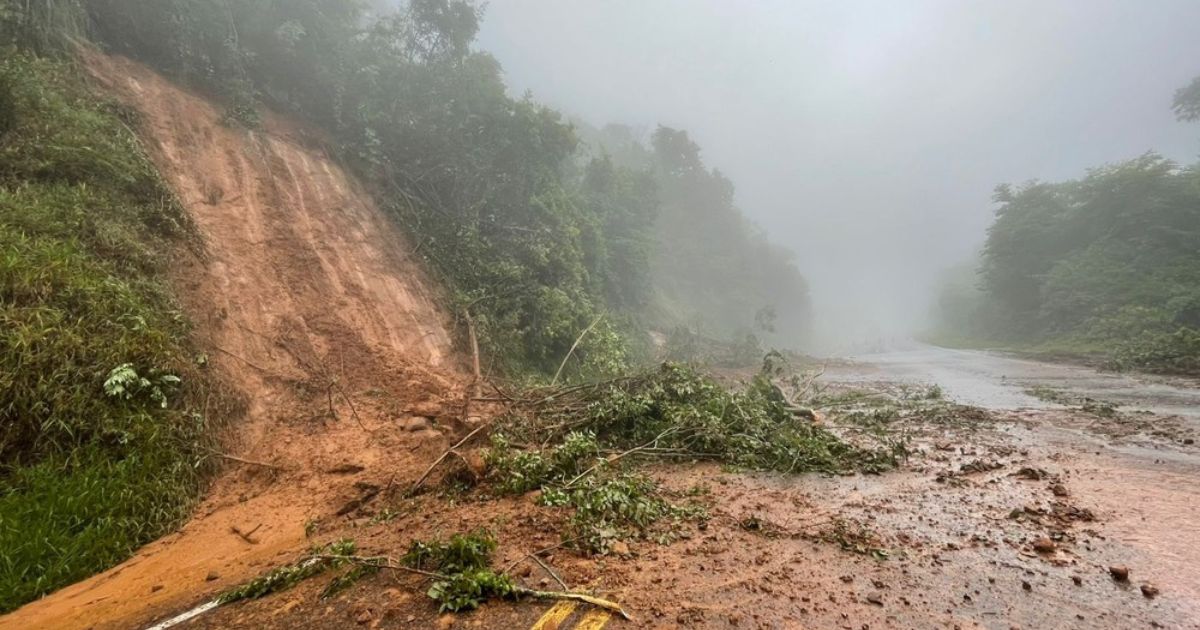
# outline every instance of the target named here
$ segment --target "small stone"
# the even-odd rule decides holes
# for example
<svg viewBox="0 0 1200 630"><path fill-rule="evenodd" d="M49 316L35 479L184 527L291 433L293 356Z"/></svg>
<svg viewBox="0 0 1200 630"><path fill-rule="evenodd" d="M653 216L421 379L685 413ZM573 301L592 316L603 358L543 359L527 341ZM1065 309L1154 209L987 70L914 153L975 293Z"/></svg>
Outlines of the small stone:
<svg viewBox="0 0 1200 630"><path fill-rule="evenodd" d="M1050 489L1053 494L1058 497L1065 497L1069 495L1067 488L1061 483L1056 483L1052 485L1051 484Z"/></svg>
<svg viewBox="0 0 1200 630"><path fill-rule="evenodd" d="M883 606L882 594L876 591L872 591L866 595L866 601L872 604L879 606Z"/></svg>
<svg viewBox="0 0 1200 630"><path fill-rule="evenodd" d="M367 623L372 620L372 615L370 609L363 609L355 618L356 623L362 625Z"/></svg>
<svg viewBox="0 0 1200 630"><path fill-rule="evenodd" d="M157 592L163 589L164 585L160 584L156 584L151 587L151 592Z"/></svg>
<svg viewBox="0 0 1200 630"><path fill-rule="evenodd" d="M209 582L219 579L219 574L215 571L211 571L206 575L205 580Z"/></svg>
<svg viewBox="0 0 1200 630"><path fill-rule="evenodd" d="M1130 569L1125 566L1111 566L1109 569L1109 573L1114 580L1120 582L1128 582L1129 580Z"/></svg>
<svg viewBox="0 0 1200 630"><path fill-rule="evenodd" d="M622 557L629 556L631 552L627 543L623 541L615 541L611 548L612 553Z"/></svg>
<svg viewBox="0 0 1200 630"><path fill-rule="evenodd" d="M1073 575L1071 579L1076 586L1081 586L1083 582L1082 577L1077 575Z"/></svg>
<svg viewBox="0 0 1200 630"><path fill-rule="evenodd" d="M430 421L427 417L417 416L413 416L404 420L403 425L403 430L410 432L415 432L429 429L431 425Z"/></svg>
<svg viewBox="0 0 1200 630"><path fill-rule="evenodd" d="M1141 585L1140 589L1143 595L1147 598L1152 598L1156 597L1159 593L1159 589L1151 584L1148 583Z"/></svg>
<svg viewBox="0 0 1200 630"><path fill-rule="evenodd" d="M1031 591L1032 589L1032 585L1027 581L1022 580L1022 586L1023 590L1027 591Z"/></svg>
<svg viewBox="0 0 1200 630"><path fill-rule="evenodd" d="M1043 537L1036 540L1032 543L1033 548L1037 553L1044 554L1052 554L1056 549L1056 545L1051 539Z"/></svg>

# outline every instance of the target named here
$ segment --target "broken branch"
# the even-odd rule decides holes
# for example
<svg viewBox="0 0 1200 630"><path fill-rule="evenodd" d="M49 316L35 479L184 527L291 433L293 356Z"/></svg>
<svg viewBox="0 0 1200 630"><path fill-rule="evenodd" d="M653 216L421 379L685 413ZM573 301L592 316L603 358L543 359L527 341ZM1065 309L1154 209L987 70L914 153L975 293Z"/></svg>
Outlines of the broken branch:
<svg viewBox="0 0 1200 630"><path fill-rule="evenodd" d="M570 591L570 587L566 584L556 572L537 556L535 555L531 558L550 575L554 580L560 584L564 591Z"/></svg>
<svg viewBox="0 0 1200 630"><path fill-rule="evenodd" d="M482 424L440 455L426 470L410 489L409 494L414 494L436 467L460 447L490 424L490 422Z"/></svg>
<svg viewBox="0 0 1200 630"><path fill-rule="evenodd" d="M249 465L252 465L277 470L286 470L286 468L274 464L253 460L247 459L220 452L215 450L209 452L212 454L225 459Z"/></svg>
<svg viewBox="0 0 1200 630"><path fill-rule="evenodd" d="M517 586L514 592L519 595L543 599L570 600L584 602L602 608L619 615L626 620L632 621L632 617L617 603L607 600L580 593L568 591L540 591Z"/></svg>
<svg viewBox="0 0 1200 630"><path fill-rule="evenodd" d="M551 387L555 386L566 364L577 348L581 341L600 321L604 315L600 315L586 328L580 334L576 339L563 359L551 383Z"/></svg>

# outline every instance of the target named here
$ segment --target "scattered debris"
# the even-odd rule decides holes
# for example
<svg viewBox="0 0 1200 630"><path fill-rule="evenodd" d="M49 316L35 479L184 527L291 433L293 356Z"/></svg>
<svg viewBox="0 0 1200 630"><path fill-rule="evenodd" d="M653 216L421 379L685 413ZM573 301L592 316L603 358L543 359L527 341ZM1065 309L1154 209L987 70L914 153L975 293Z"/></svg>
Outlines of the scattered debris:
<svg viewBox="0 0 1200 630"><path fill-rule="evenodd" d="M248 531L244 531L235 525L230 528L232 533L233 533L249 544L258 544L259 541L251 537L252 535L262 527L262 523L260 523Z"/></svg>
<svg viewBox="0 0 1200 630"><path fill-rule="evenodd" d="M989 460L976 459L961 465L959 471L962 474L971 474L988 472L1002 468L1003 464L997 461Z"/></svg>
<svg viewBox="0 0 1200 630"><path fill-rule="evenodd" d="M365 467L361 465L347 462L348 463L343 463L326 470L327 473L332 474L354 474L364 471Z"/></svg>
<svg viewBox="0 0 1200 630"><path fill-rule="evenodd" d="M1022 467L1012 475L1022 479L1033 480L1037 481L1045 479L1049 477L1049 473L1043 469L1030 467Z"/></svg>
<svg viewBox="0 0 1200 630"><path fill-rule="evenodd" d="M1037 553L1044 554L1053 554L1057 548L1056 544L1049 538L1042 537L1033 542L1032 547Z"/></svg>

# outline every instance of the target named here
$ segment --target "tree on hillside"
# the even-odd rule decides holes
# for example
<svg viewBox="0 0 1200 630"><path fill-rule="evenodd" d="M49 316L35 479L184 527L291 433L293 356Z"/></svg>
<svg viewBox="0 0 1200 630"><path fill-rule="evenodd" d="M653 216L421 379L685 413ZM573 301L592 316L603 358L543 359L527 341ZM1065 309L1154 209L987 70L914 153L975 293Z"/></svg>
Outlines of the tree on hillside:
<svg viewBox="0 0 1200 630"><path fill-rule="evenodd" d="M1198 76L1188 85L1179 89L1175 94L1173 105L1174 111L1178 120L1183 121L1200 121L1200 76Z"/></svg>

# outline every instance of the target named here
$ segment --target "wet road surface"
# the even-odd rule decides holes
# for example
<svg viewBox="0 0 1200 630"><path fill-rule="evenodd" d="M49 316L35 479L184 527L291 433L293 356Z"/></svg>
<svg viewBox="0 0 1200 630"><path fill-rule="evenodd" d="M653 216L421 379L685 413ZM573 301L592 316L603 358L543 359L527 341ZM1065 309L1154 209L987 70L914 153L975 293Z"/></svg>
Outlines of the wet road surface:
<svg viewBox="0 0 1200 630"><path fill-rule="evenodd" d="M906 349L848 357L854 364L829 369L830 377L839 380L886 380L938 385L955 401L994 410L1029 409L1055 409L1063 406L1041 400L1025 392L1030 388L1043 386L1114 403L1135 410L1145 410L1164 415L1181 415L1200 422L1200 384L1185 379L1106 372L1083 366L1036 361L993 352L951 349L914 343Z"/></svg>

